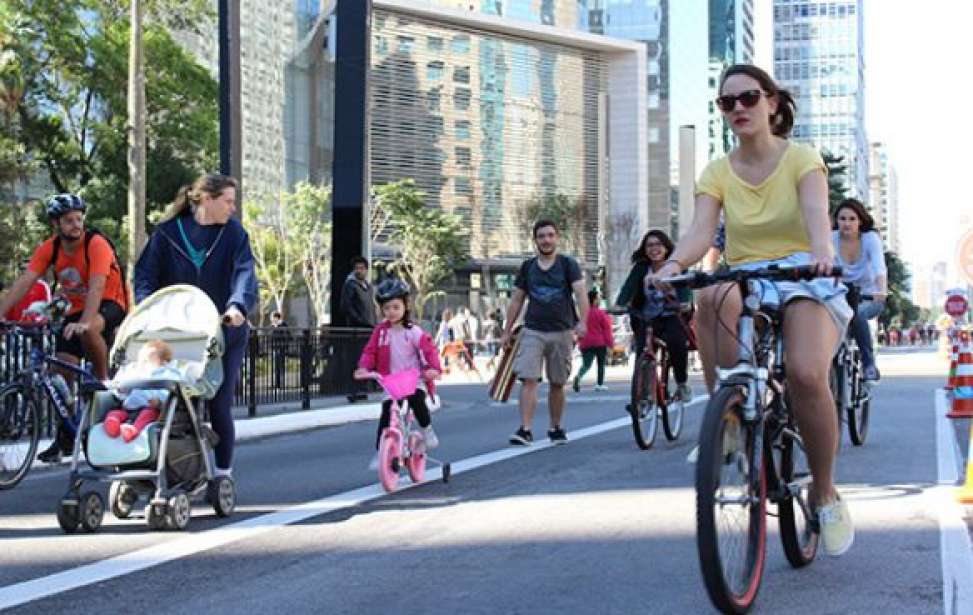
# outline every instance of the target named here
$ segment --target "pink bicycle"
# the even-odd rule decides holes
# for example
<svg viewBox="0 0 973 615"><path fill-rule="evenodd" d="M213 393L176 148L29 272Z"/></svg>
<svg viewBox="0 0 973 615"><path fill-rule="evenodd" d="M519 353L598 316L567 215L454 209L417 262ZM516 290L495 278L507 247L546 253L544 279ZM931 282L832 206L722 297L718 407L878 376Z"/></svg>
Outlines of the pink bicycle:
<svg viewBox="0 0 973 615"><path fill-rule="evenodd" d="M434 459L427 454L425 439L423 432L416 421L407 399L417 390L419 379L419 372L415 368L385 376L372 372L369 376L378 382L392 401L392 409L389 426L383 430L380 439L378 462L378 473L381 484L387 492L392 492L397 488L402 468L406 468L412 483L424 482L427 461L441 466L443 483L449 481L451 470L450 464Z"/></svg>

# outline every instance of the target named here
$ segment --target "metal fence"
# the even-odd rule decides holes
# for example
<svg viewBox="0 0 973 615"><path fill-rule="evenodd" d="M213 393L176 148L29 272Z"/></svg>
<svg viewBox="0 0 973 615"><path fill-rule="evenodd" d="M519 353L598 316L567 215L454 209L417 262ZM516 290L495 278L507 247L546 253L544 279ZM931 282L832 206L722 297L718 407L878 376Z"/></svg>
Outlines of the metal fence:
<svg viewBox="0 0 973 615"><path fill-rule="evenodd" d="M247 407L249 416L256 416L260 406L293 403L299 403L303 409L308 409L313 399L362 391L374 391L375 387L370 383L360 383L353 380L352 375L360 355L371 333L370 329L325 326L311 329L283 328L252 328L246 355L235 392L234 405ZM8 333L0 337L0 385L7 383L15 374L29 364L30 342L22 336Z"/></svg>
<svg viewBox="0 0 973 615"><path fill-rule="evenodd" d="M303 409L308 409L312 399L374 389L370 385L353 381L352 375L360 355L371 333L370 329L325 326L311 329L283 328L255 328L251 330L248 348L235 395L235 405L247 407L249 416L256 416L258 407L262 405L300 402Z"/></svg>

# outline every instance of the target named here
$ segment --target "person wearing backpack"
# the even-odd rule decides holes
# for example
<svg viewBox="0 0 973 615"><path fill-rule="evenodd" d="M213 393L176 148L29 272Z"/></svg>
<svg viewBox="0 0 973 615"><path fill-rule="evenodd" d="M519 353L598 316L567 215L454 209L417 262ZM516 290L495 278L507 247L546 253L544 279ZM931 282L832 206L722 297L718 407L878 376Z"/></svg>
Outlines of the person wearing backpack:
<svg viewBox="0 0 973 615"><path fill-rule="evenodd" d="M46 212L55 234L36 248L27 268L0 302L0 314L6 314L49 270L53 270L55 295L63 296L70 304L61 330L56 333L55 346L58 358L77 365L84 358L91 362L94 375L100 380L108 380L108 353L116 330L126 316L128 300L123 272L113 245L101 232L85 225L86 204L80 196L68 193L51 196L46 203ZM62 455L70 453L73 447L73 432L58 424L57 434L51 447L38 455L38 459L47 463L57 462ZM70 382L73 378L69 372L64 377Z"/></svg>
<svg viewBox="0 0 973 615"><path fill-rule="evenodd" d="M134 269L133 282L135 300L140 302L159 289L178 284L189 284L205 292L222 315L225 349L222 359L224 378L221 387L208 403L212 428L220 438L215 448L217 476L231 476L235 431L232 412L233 397L250 337L247 314L252 314L256 306L258 289L254 260L248 235L239 221L232 217L236 209L237 182L233 177L216 174L207 174L179 190L175 200L154 230Z"/></svg>
<svg viewBox="0 0 973 615"><path fill-rule="evenodd" d="M523 383L519 400L521 425L508 441L512 444L526 446L533 443L531 426L538 399L538 387L543 365L550 386L548 401L550 416L549 440L555 444L567 443L567 436L561 424L565 401L564 387L570 376L575 332L580 339L584 337L589 306L582 269L574 259L557 253L559 235L556 224L550 220L540 220L532 227L537 256L523 262L516 278L501 340L502 347L510 347L512 331L525 300L529 298L518 352L514 358L512 369Z"/></svg>

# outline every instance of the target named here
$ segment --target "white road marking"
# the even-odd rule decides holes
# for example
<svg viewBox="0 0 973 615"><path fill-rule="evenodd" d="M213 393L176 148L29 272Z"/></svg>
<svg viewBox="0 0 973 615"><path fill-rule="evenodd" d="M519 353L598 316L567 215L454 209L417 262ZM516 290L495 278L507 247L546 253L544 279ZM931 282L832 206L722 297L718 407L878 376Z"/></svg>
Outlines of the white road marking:
<svg viewBox="0 0 973 615"><path fill-rule="evenodd" d="M958 478L956 442L950 420L946 418L947 408L945 392L940 388L935 395L935 407L938 483L930 492L931 504L939 514L941 560L942 564L944 611L945 615L955 615L973 613L973 550L962 506L954 498Z"/></svg>
<svg viewBox="0 0 973 615"><path fill-rule="evenodd" d="M386 494L377 482L360 488L305 503L235 523L178 538L142 549L64 571L0 588L0 610L108 580L249 538L314 517L382 498ZM510 459L547 449L555 446L545 439L527 447L506 448L464 459L451 464L452 476ZM628 416L569 432L569 439L575 441L630 425ZM429 468L426 483L441 480L442 468ZM417 486L406 481L399 491ZM697 398L691 405L701 402L706 398Z"/></svg>

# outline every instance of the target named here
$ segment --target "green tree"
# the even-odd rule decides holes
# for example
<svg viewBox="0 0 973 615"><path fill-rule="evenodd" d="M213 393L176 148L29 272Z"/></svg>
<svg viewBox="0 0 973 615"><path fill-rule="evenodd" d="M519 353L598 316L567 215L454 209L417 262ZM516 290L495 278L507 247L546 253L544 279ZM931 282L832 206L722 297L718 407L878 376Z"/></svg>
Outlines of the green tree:
<svg viewBox="0 0 973 615"><path fill-rule="evenodd" d="M582 257L584 250L583 233L587 209L583 200L560 194L554 194L535 199L529 202L520 211L522 223L525 227L526 237L531 237L533 225L537 220L548 219L554 221L558 228L561 241L561 250ZM533 250L533 246L530 242L527 247L529 252Z"/></svg>
<svg viewBox="0 0 973 615"><path fill-rule="evenodd" d="M397 250L397 257L387 265L387 270L400 276L411 286L416 317L422 319L425 305L429 300L445 294L438 287L465 258L464 252L468 230L463 226L462 217L425 205L425 194L417 189L413 180L407 179L376 187L373 192L374 208L381 208L388 216L387 230L389 244Z"/></svg>
<svg viewBox="0 0 973 615"><path fill-rule="evenodd" d="M24 82L17 104L17 138L28 156L45 171L56 191L80 191L91 204L91 221L120 240L127 208L126 104L129 27L127 16L128 2L117 0L25 0L15 4L14 19L24 25L25 33L10 42L5 50ZM147 169L147 209L160 209L179 188L201 172L215 166L218 147L217 84L207 71L176 43L167 30L171 26L203 26L209 16L206 0L152 0L146 4L150 18L144 29L146 73Z"/></svg>
<svg viewBox="0 0 973 615"><path fill-rule="evenodd" d="M848 189L847 184L847 176L848 168L844 156L838 156L825 149L821 151L821 155L825 164L828 173L829 203L829 216L833 216L838 206L847 196Z"/></svg>
<svg viewBox="0 0 973 615"><path fill-rule="evenodd" d="M330 185L316 185L301 181L283 200L291 221L290 236L300 249L298 253L298 260L305 287L318 324L325 322L330 299L331 267L332 257L332 225L331 202L332 191Z"/></svg>
<svg viewBox="0 0 973 615"><path fill-rule="evenodd" d="M909 296L909 282L911 275L905 262L901 260L895 252L887 251L885 257L888 274L888 296L885 309L879 317L879 322L883 328L887 329L892 325L897 323L902 326L909 326L918 321L921 315L920 310L911 300Z"/></svg>

